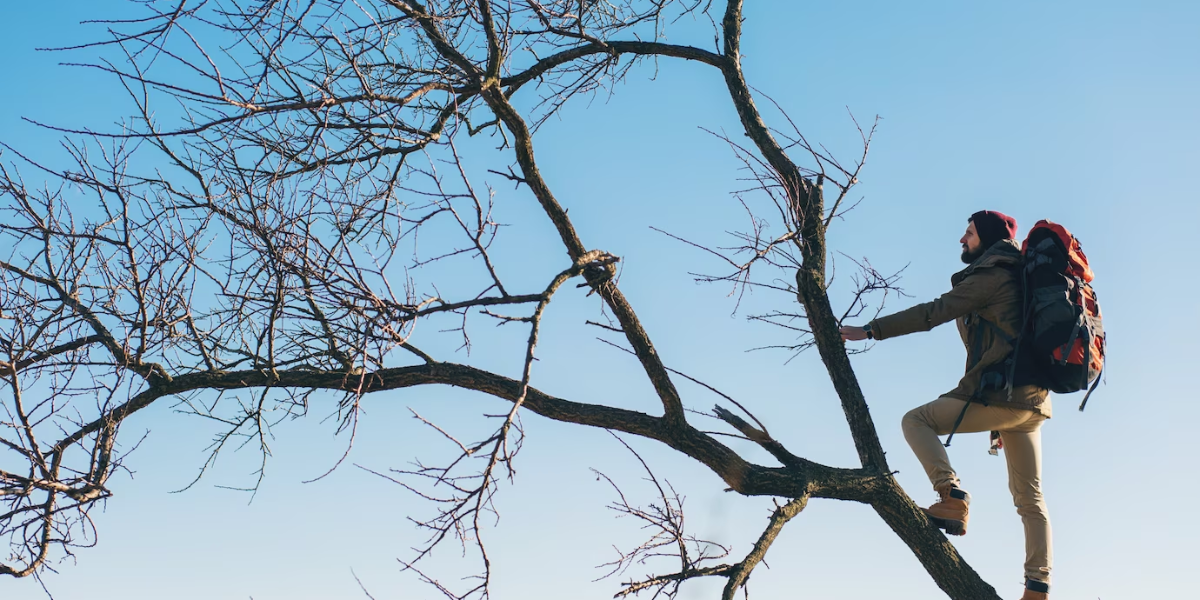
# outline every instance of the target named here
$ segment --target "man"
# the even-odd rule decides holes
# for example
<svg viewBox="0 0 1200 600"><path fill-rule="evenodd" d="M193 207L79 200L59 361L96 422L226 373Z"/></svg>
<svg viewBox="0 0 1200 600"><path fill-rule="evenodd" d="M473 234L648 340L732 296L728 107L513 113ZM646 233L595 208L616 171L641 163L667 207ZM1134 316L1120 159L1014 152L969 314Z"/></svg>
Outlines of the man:
<svg viewBox="0 0 1200 600"><path fill-rule="evenodd" d="M1012 352L1023 322L1023 292L1019 278L1020 252L1014 239L1017 227L1015 219L993 210L974 213L962 239L962 261L969 266L951 277L952 290L937 299L872 321L865 327L847 326L840 328L844 341L882 340L921 331L955 320L967 352L966 372L956 388L929 403L908 412L902 419L903 432L941 499L925 510L931 521L951 535L966 535L971 496L963 489L938 435L998 430L1007 461L1010 491L1024 526L1026 545L1026 588L1022 600L1047 600L1052 556L1050 524L1041 489L1041 424L1052 415L1047 390L1027 380L1029 370L1023 362L1013 369L1013 360L1021 361L1021 352Z"/></svg>

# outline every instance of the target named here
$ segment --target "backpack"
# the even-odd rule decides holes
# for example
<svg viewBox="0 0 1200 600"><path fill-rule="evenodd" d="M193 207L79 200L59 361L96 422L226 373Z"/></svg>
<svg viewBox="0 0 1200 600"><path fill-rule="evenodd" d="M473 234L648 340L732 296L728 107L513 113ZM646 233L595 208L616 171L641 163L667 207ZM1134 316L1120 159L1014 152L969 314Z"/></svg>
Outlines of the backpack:
<svg viewBox="0 0 1200 600"><path fill-rule="evenodd" d="M1067 393L1088 390L1078 410L1083 410L1091 394L1099 383L1104 366L1106 342L1098 300L1090 284L1094 276L1079 242L1065 227L1047 220L1041 220L1035 224L1022 244L1025 317L1020 336L1025 352L1032 352L1035 377L1039 384L1056 393Z"/></svg>

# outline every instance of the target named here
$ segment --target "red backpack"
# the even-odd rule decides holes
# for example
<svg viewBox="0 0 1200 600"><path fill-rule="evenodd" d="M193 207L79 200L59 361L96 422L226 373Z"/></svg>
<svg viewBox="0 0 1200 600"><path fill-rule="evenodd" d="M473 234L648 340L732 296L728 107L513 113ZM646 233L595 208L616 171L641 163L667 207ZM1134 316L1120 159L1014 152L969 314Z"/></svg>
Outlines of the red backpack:
<svg viewBox="0 0 1200 600"><path fill-rule="evenodd" d="M1094 276L1079 242L1065 227L1047 220L1040 220L1033 226L1022 245L1025 317L1021 335L1025 344L1022 351L1033 352L1037 379L1041 385L1056 393L1067 393L1088 390L1080 406L1081 412L1098 384L1103 370L1106 346L1099 305L1090 283Z"/></svg>

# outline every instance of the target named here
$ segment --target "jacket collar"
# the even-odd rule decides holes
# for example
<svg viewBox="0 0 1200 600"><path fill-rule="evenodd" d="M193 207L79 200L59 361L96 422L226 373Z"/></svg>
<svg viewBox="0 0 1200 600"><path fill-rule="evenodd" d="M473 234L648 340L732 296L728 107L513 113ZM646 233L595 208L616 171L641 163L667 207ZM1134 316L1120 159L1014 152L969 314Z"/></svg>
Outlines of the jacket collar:
<svg viewBox="0 0 1200 600"><path fill-rule="evenodd" d="M1011 239L1005 239L996 242L990 247L978 258L962 270L952 276L952 283L956 284L969 275L982 268L1016 265L1020 259L1020 250L1016 241Z"/></svg>

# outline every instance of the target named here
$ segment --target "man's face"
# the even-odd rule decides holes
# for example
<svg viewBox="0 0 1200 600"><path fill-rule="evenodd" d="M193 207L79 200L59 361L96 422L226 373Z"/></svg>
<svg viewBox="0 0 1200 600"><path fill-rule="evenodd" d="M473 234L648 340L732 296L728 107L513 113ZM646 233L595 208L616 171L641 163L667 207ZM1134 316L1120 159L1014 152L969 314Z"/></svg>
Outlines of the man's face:
<svg viewBox="0 0 1200 600"><path fill-rule="evenodd" d="M961 257L963 261L968 263L973 262L967 258L977 256L981 243L974 222L970 222L964 234L960 240L962 247L962 253Z"/></svg>

